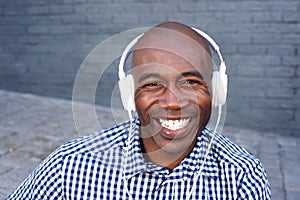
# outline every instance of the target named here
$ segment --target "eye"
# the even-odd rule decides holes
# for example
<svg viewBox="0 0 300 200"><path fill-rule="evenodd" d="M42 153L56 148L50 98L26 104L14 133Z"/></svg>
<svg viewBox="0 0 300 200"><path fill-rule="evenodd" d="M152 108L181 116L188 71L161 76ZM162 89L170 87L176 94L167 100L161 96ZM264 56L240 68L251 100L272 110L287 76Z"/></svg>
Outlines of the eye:
<svg viewBox="0 0 300 200"><path fill-rule="evenodd" d="M188 78L183 80L182 79L181 86L182 87L188 90L192 89L193 90L207 90L208 86L206 82L204 80L196 78Z"/></svg>
<svg viewBox="0 0 300 200"><path fill-rule="evenodd" d="M147 83L142 86L144 87L153 87L158 86L161 84L158 82L149 82L151 83Z"/></svg>
<svg viewBox="0 0 300 200"><path fill-rule="evenodd" d="M186 84L190 84L191 85L195 84L202 85L202 83L198 80L188 79L183 82Z"/></svg>
<svg viewBox="0 0 300 200"><path fill-rule="evenodd" d="M141 86L142 88L147 89L157 89L163 87L163 86L160 82L156 81L150 81L152 82L147 82Z"/></svg>
<svg viewBox="0 0 300 200"><path fill-rule="evenodd" d="M198 86L206 86L206 82L204 80L194 79L187 79L183 80L183 85Z"/></svg>

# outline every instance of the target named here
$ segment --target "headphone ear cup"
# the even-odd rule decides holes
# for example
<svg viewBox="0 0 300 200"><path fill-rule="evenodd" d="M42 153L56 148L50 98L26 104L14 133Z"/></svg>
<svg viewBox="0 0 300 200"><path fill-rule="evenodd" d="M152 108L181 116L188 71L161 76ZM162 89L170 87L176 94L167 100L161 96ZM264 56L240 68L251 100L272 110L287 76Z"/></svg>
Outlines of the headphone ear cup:
<svg viewBox="0 0 300 200"><path fill-rule="evenodd" d="M212 80L212 106L215 107L221 106L225 104L226 102L227 94L227 90L228 78L226 73L218 71L214 71L213 73Z"/></svg>
<svg viewBox="0 0 300 200"><path fill-rule="evenodd" d="M130 74L129 74L123 78L119 80L119 86L120 94L123 106L125 110L135 112L136 108L135 109L134 94L134 80L132 75Z"/></svg>

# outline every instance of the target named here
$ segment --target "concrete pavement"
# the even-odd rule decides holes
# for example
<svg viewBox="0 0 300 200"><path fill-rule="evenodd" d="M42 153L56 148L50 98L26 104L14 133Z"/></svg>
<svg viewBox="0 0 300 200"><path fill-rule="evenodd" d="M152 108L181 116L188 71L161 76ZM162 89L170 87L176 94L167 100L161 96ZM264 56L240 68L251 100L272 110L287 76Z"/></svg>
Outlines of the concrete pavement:
<svg viewBox="0 0 300 200"><path fill-rule="evenodd" d="M72 101L37 96L30 94L24 94L0 90L0 195L0 199L5 199L7 195L13 191L45 157L56 148L68 141L79 136L78 131L83 135L97 131L101 128L105 128L119 122L127 119L126 113L121 110L115 109L112 116L110 109L102 107L96 107L97 118L101 126L90 122L93 115L83 113L79 118L83 123L78 124L77 131L74 124L72 112ZM271 186L273 200L294 200L299 199L300 193L300 153L300 138L286 136L260 132L225 126L223 134L247 149L261 159L263 164L266 169ZM81 103L81 109L89 108L89 104Z"/></svg>

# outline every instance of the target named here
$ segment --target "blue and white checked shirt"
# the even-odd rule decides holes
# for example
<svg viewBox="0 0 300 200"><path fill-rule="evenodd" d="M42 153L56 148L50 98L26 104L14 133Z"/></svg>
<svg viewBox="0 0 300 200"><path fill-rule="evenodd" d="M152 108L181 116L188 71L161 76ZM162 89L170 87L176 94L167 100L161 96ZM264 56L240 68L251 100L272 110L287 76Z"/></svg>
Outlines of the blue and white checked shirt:
<svg viewBox="0 0 300 200"><path fill-rule="evenodd" d="M74 140L62 146L54 152L40 165L32 173L7 199L30 199L34 200L51 199L89 200L93 199L106 200L142 199L153 200L187 200L190 192L192 191L190 199L228 200L235 199L250 199L261 200L270 199L270 189L265 172L259 160L242 148L233 143L222 135L217 134L213 145L204 164L201 175L197 176L206 151L211 133L208 129L203 130L197 141L196 145L191 154L187 157L171 172L144 160L142 155L139 138L140 121L136 118L133 123L132 134L127 133L131 126L128 121L96 134Z"/></svg>

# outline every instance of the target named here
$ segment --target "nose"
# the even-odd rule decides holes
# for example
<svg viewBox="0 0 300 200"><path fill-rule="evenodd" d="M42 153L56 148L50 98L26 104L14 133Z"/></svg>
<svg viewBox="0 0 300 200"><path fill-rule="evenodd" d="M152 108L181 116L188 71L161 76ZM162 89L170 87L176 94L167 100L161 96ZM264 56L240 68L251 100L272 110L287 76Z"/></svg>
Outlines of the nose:
<svg viewBox="0 0 300 200"><path fill-rule="evenodd" d="M165 88L164 94L161 97L160 101L160 106L165 109L171 109L175 110L177 109L181 109L187 105L188 103L188 101L187 100L179 89L175 87L167 87L169 88Z"/></svg>

